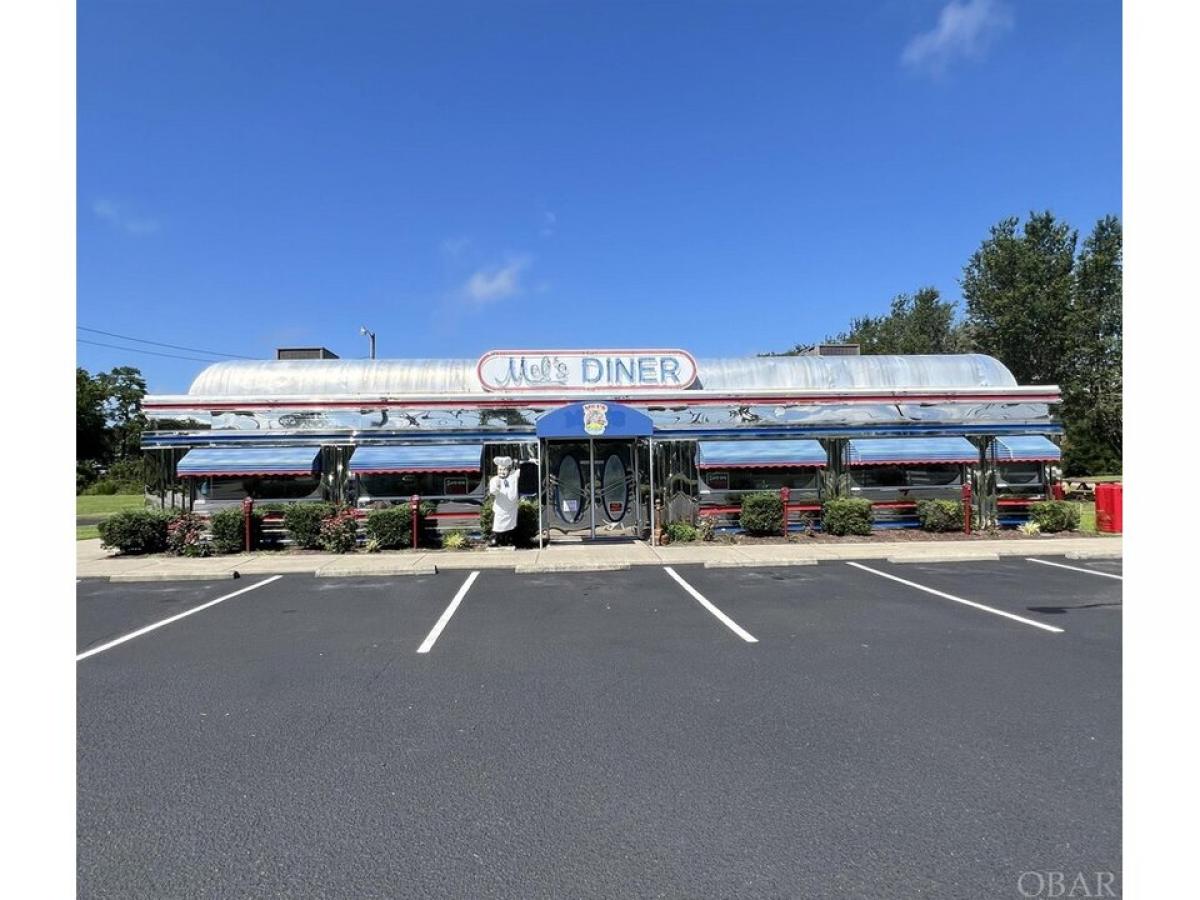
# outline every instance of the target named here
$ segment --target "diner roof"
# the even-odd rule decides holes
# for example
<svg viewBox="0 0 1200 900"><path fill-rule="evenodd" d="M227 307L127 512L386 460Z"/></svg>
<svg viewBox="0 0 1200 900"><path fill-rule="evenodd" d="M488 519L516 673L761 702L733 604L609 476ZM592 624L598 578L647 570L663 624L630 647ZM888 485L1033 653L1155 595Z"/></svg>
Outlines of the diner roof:
<svg viewBox="0 0 1200 900"><path fill-rule="evenodd" d="M939 355L809 356L698 359L698 377L691 389L724 392L767 390L834 391L850 389L1007 388L1018 384L1002 362L982 354ZM280 397L350 395L381 397L404 395L482 395L486 393L478 378L476 359L307 359L301 360L225 361L208 366L192 383L188 395L207 397Z"/></svg>

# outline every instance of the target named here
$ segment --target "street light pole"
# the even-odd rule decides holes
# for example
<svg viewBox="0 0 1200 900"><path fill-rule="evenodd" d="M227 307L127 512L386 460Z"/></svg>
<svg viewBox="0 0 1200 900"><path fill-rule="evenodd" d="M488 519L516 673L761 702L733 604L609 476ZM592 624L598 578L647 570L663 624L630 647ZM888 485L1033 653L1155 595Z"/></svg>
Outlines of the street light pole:
<svg viewBox="0 0 1200 900"><path fill-rule="evenodd" d="M360 326L360 335L366 336L369 338L370 350L370 359L376 359L376 336L374 332L367 329L366 326Z"/></svg>

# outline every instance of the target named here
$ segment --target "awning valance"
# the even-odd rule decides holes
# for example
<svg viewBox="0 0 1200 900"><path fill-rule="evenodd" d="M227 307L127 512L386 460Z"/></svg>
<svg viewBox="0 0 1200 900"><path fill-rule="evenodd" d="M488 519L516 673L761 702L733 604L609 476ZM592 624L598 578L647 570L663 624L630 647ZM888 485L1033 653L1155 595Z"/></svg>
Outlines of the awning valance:
<svg viewBox="0 0 1200 900"><path fill-rule="evenodd" d="M699 441L696 457L696 464L698 469L729 468L770 468L821 467L827 464L826 452L818 441L803 439L784 439L780 440L707 441Z"/></svg>
<svg viewBox="0 0 1200 900"><path fill-rule="evenodd" d="M312 446L290 446L286 447L253 447L197 448L188 451L178 462L177 471L181 477L234 476L254 475L301 476L312 475L316 470L320 448Z"/></svg>
<svg viewBox="0 0 1200 900"><path fill-rule="evenodd" d="M998 462L1024 461L1061 461L1061 451L1059 447L1043 435L1023 435L999 438L995 439L995 454Z"/></svg>
<svg viewBox="0 0 1200 900"><path fill-rule="evenodd" d="M979 461L979 452L967 439L959 437L942 437L938 438L912 438L851 440L848 445L847 465L852 466L935 464L968 464Z"/></svg>
<svg viewBox="0 0 1200 900"><path fill-rule="evenodd" d="M478 472L481 468L482 444L421 444L420 445L362 446L356 448L349 462L350 473L358 474Z"/></svg>

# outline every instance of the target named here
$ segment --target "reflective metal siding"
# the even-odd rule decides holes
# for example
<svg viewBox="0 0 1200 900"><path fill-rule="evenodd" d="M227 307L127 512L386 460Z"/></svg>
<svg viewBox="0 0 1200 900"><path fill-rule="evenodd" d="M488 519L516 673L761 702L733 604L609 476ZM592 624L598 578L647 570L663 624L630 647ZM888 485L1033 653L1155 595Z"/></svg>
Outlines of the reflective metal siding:
<svg viewBox="0 0 1200 900"><path fill-rule="evenodd" d="M751 391L757 389L835 390L847 388L956 388L1017 386L1014 377L1000 362L986 355L961 355L819 357L809 356L698 360L699 378L695 387L716 391ZM188 393L206 397L340 395L386 396L408 394L484 395L477 377L475 360L359 360L295 360L229 361L210 365L193 382Z"/></svg>

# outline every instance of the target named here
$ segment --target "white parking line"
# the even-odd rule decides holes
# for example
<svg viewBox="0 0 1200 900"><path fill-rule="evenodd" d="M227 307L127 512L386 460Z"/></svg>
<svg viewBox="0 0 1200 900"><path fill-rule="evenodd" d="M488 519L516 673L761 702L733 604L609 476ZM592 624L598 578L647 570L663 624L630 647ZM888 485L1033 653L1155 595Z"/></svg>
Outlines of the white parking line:
<svg viewBox="0 0 1200 900"><path fill-rule="evenodd" d="M756 643L757 639L742 628L701 594L687 582L669 565L663 569L687 592L711 613L742 639L749 643Z"/></svg>
<svg viewBox="0 0 1200 900"><path fill-rule="evenodd" d="M479 571L472 571L457 592L448 606L418 649L418 653L424 654L428 653L446 626L479 574Z"/></svg>
<svg viewBox="0 0 1200 900"><path fill-rule="evenodd" d="M870 573L943 598L1044 630L1055 633L1063 633L1063 629L1033 620L933 589L866 566L855 562L848 562L849 565Z"/></svg>
<svg viewBox="0 0 1200 900"><path fill-rule="evenodd" d="M179 620L224 601L256 589L279 579L283 575L275 575L236 591L217 598L173 616L142 628L109 642L90 649L76 656L76 662L121 644L171 623Z"/></svg>
<svg viewBox="0 0 1200 900"><path fill-rule="evenodd" d="M1026 561L1094 575L1111 578L1119 580L1124 580L1122 575L1103 572L1075 566L1052 562L1046 560L1034 558L1026 558Z"/></svg>

